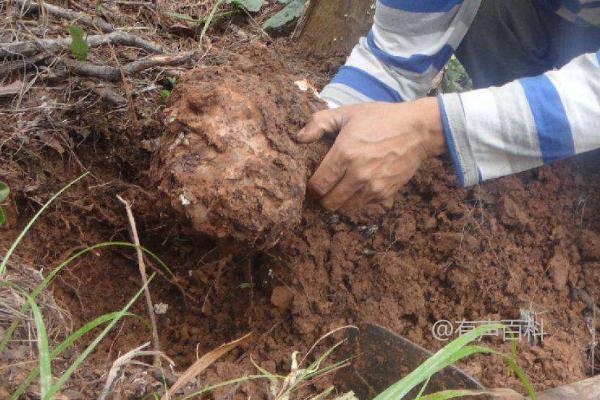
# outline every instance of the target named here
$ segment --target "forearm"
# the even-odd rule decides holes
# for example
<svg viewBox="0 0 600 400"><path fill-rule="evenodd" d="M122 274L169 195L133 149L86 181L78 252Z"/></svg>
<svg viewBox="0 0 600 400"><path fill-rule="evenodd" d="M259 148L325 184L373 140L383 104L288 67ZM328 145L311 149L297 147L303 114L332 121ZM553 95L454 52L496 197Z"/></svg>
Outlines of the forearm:
<svg viewBox="0 0 600 400"><path fill-rule="evenodd" d="M484 180L516 173L600 147L600 135L595 128L600 117L600 72L597 54L589 54L577 58L560 70L552 71L538 77L521 79L498 88L490 88L459 94L446 94L439 97L448 148L454 160L459 181L466 187Z"/></svg>
<svg viewBox="0 0 600 400"><path fill-rule="evenodd" d="M396 102L414 100L425 96L431 87L432 80L443 67L464 36L477 11L480 1L476 0L461 3L453 0L419 2L415 1L377 0L373 27L367 36L361 39L344 65L330 83L322 91L321 96L332 107L349 104L373 101Z"/></svg>

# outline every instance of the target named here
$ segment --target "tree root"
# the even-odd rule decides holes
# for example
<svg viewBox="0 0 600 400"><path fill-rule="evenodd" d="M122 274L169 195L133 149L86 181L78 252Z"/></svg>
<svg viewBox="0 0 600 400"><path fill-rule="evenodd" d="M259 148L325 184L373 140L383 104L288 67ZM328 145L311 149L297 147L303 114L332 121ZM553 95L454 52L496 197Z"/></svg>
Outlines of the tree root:
<svg viewBox="0 0 600 400"><path fill-rule="evenodd" d="M0 44L0 57L12 58L22 56L30 56L44 50L50 52L70 47L71 41L71 37L66 38L43 39ZM126 32L116 31L108 34L87 36L86 41L90 47L95 47L100 45L109 43L117 45L123 45L141 48L151 53L163 53L165 48L154 42L143 39L138 36Z"/></svg>
<svg viewBox="0 0 600 400"><path fill-rule="evenodd" d="M54 5L39 1L40 2L34 2L27 0L13 0L13 3L22 8L22 10L26 12L30 11L39 12L41 8L49 14L75 22L89 27L96 28L104 32L109 33L114 31L114 27L109 23L99 18L91 17L83 13L67 9Z"/></svg>
<svg viewBox="0 0 600 400"><path fill-rule="evenodd" d="M179 65L192 60L197 51L189 51L185 53L157 55L147 57L125 64L122 68L125 76L129 76L147 69L163 66L172 66ZM66 66L70 72L79 75L98 78L110 81L116 81L121 80L121 68L104 65L99 65L89 62L85 62L62 58L57 58L56 61Z"/></svg>

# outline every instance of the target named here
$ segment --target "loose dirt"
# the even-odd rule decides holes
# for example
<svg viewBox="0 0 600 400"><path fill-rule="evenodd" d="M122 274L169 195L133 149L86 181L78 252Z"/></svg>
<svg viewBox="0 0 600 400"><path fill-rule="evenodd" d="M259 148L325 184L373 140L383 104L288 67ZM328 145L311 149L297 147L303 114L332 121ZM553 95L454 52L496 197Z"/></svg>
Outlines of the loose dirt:
<svg viewBox="0 0 600 400"><path fill-rule="evenodd" d="M335 62L299 61L303 57L272 45L278 50L266 49L220 54L217 63L189 73L175 92L162 124L156 113L156 99L139 107L141 131L132 136L120 121L101 112L81 113L80 125L94 127L90 136L78 137L77 163L46 148L45 155L55 174L15 173L8 180L18 194L6 237L13 237L34 209L25 185L36 175L46 196L85 165L95 176L69 192L32 232L21 255L51 265L75 246L109 238L127 239L126 218L114 196L117 192L133 200L142 242L167 262L176 278L157 277L150 287L155 302L169 305L166 313L158 316L162 348L184 368L204 352L253 330L253 340L214 365L202 383L217 382L254 371L249 357L272 372L288 373L292 351L306 352L315 340L336 327L363 322L379 323L434 351L444 345L431 334L437 320L468 321L520 319L522 310L534 310L543 319L546 336L541 344L518 343L518 360L538 390L585 378L591 371L590 348L597 322L592 318L593 299L600 298L600 172L596 154L463 190L457 187L449 159L430 160L397 195L391 210L373 204L352 215L330 214L304 198L305 184L326 144L304 149L289 139L316 106L310 96L297 91L293 83L298 72L322 85ZM140 286L134 254L117 250L94 253L67 270L55 287L56 294L79 323L122 306ZM148 340L151 332L141 322L132 319L121 325L96 353L95 362L101 363ZM489 387L519 387L518 382L496 358L477 356L463 367ZM266 393L263 385L242 385L231 389L249 393ZM511 345L494 340L495 347L507 352ZM142 301L132 311L145 315ZM331 377L315 386L324 387L332 381ZM218 392L214 398L223 398L228 392Z"/></svg>

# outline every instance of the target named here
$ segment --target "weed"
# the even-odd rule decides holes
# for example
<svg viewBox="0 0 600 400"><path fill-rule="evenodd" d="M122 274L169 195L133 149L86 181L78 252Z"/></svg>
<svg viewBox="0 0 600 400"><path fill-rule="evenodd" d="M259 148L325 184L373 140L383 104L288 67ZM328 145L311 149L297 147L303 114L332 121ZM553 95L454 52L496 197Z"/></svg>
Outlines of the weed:
<svg viewBox="0 0 600 400"><path fill-rule="evenodd" d="M0 204L4 202L8 197L10 193L10 189L9 188L4 182L0 181ZM0 205L0 225L2 225L5 223L6 217L4 209Z"/></svg>
<svg viewBox="0 0 600 400"><path fill-rule="evenodd" d="M126 242L106 242L89 247L78 252L64 261L55 268L30 293L9 280L0 281L0 286L12 288L16 293L25 298L26 302L19 311L20 315L24 315L30 307L32 313L36 334L36 342L38 353L38 364L20 384L12 395L10 399L19 399L32 381L39 375L39 383L42 400L50 400L58 393L74 372L92 352L114 326L123 318L133 316L128 310L144 291L145 286L140 289L120 311L104 314L85 324L51 350L46 330L46 326L40 308L36 302L36 297L46 289L56 275L66 266L86 253L94 249L111 246L118 246L138 248L135 244ZM84 335L103 324L107 324L104 328L75 360L66 369L55 381L53 378L51 362ZM20 242L42 213L66 190L74 184L84 178L88 174L84 174L65 186L49 199L31 219L17 236L4 256L0 265L0 276L4 276L8 262ZM3 351L19 324L19 319L15 318L9 328L4 332L0 345L0 353ZM154 254L142 248L142 250L154 258L158 259ZM153 280L154 273L148 280ZM160 260L158 264L165 265Z"/></svg>
<svg viewBox="0 0 600 400"><path fill-rule="evenodd" d="M71 37L71 43L69 49L71 53L77 60L81 61L85 61L89 52L90 48L84 37L85 36L85 32L82 28L78 26L73 25L68 27L68 30Z"/></svg>
<svg viewBox="0 0 600 400"><path fill-rule="evenodd" d="M472 344L487 333L501 329L501 323L480 326L457 338L445 346L410 373L376 396L374 400L402 400L414 389L420 386L420 392L414 400L439 400L486 395L494 396L498 395L515 394L509 389L479 390L447 390L431 394L423 394L432 376L449 366L469 356L476 354L488 354L500 356L523 385L530 398L534 400L537 398L529 379L516 362L516 347L514 343L510 354L504 354L487 347ZM248 375L212 385L186 395L178 400L184 400L196 397L222 387L257 380L268 380L272 400L289 400L291 396L313 379L338 369L348 366L351 358L347 358L343 360L324 367L320 366L343 344L343 340L328 349L306 368L299 368L306 356L298 363L297 358L298 352L292 353L290 373L284 376L269 372L251 360L259 374ZM334 392L335 388L331 387L314 396L309 400L324 400ZM334 397L330 400L356 400L356 396L351 391ZM332 331L319 340L309 351L309 354L321 340L336 331Z"/></svg>

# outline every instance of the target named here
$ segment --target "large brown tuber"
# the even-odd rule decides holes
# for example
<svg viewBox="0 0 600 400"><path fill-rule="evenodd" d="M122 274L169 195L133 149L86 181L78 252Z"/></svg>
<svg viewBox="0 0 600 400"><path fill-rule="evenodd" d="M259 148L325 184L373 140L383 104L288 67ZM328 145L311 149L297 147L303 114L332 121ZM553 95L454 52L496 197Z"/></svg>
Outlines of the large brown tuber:
<svg viewBox="0 0 600 400"><path fill-rule="evenodd" d="M302 91L294 82L299 78L290 74L276 56L265 48L255 47L250 49L253 62L242 55L226 65L199 68L189 72L177 86L171 97L171 102L165 113L168 130L153 165L153 175L157 177L160 190L166 194L174 208L185 214L198 232L221 238L227 237L246 242L268 246L274 244L281 235L290 231L300 223L308 178L328 148L326 144L299 145L292 138L303 126L313 112L324 107L310 90Z"/></svg>

